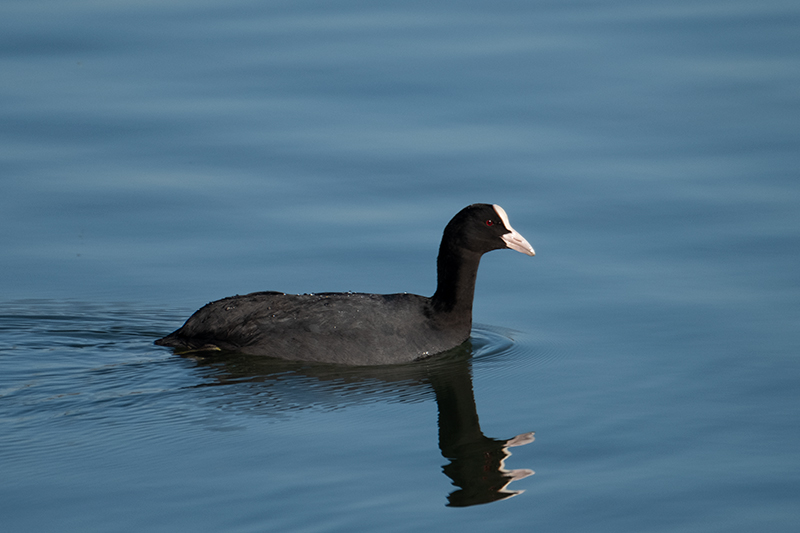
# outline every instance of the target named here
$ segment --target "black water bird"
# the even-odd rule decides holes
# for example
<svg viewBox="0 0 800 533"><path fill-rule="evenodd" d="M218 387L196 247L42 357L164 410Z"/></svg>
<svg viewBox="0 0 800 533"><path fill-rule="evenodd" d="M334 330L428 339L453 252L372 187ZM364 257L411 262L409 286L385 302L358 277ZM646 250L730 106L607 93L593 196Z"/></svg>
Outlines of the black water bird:
<svg viewBox="0 0 800 533"><path fill-rule="evenodd" d="M226 298L207 304L192 315L181 328L159 340L155 344L175 348L178 353L194 351L227 351L286 359L358 365L398 364L425 358L457 347L469 338L472 324L472 308L476 278L481 255L492 250L509 248L531 256L535 255L532 247L510 224L506 213L499 205L473 204L461 210L446 226L440 246L437 262L437 289L431 297L408 294L327 293L294 295L277 292L260 292Z"/></svg>

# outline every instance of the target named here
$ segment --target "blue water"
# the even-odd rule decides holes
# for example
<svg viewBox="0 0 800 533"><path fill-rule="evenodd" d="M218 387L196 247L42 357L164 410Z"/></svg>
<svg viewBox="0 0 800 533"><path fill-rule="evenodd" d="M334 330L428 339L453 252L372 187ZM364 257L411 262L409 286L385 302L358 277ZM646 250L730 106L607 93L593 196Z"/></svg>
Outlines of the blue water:
<svg viewBox="0 0 800 533"><path fill-rule="evenodd" d="M791 1L537 2L147 2L31 1L0 4L0 525L4 531L503 531L795 531L800 520L800 122L800 6ZM232 358L213 361L180 357L152 344L210 300L257 290L433 293L435 255L443 227L455 212L472 202L499 203L538 253L532 258L508 251L491 252L480 265L471 345L426 363L368 370Z"/></svg>

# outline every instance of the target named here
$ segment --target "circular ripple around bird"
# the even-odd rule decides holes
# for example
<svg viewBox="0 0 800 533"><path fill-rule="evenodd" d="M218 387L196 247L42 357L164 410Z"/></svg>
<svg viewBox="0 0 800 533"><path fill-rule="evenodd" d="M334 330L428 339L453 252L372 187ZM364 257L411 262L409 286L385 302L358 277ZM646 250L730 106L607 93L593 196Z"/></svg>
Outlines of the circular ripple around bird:
<svg viewBox="0 0 800 533"><path fill-rule="evenodd" d="M499 368L508 367L520 370L528 368L543 367L551 364L564 356L565 351L559 346L547 341L541 337L533 334L507 328L482 324L475 324L473 328L471 339L473 350L473 359L476 365L489 366Z"/></svg>

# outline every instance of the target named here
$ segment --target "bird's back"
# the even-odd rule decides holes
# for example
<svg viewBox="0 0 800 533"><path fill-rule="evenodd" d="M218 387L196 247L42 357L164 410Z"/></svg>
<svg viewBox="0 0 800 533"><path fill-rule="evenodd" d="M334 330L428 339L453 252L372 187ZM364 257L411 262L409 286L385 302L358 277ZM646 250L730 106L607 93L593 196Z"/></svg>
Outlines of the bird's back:
<svg viewBox="0 0 800 533"><path fill-rule="evenodd" d="M429 298L412 294L329 293L294 295L272 292L259 292L246 295L230 297L207 304L188 319L180 329L160 340L158 344L189 350L220 349L255 355L263 355L287 359L342 363L353 365L365 365L403 363L439 353L465 341L469 335L469 326L456 330L439 327Z"/></svg>

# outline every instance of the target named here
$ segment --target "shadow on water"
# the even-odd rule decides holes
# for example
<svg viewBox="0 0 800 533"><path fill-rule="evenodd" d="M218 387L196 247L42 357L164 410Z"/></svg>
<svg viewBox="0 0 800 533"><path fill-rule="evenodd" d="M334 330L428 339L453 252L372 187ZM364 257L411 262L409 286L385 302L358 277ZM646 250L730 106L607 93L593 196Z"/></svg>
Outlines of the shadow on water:
<svg viewBox="0 0 800 533"><path fill-rule="evenodd" d="M528 444L534 440L533 432L524 433L509 439L496 439L485 436L480 427L472 385L473 345L468 343L434 358L413 364L379 367L351 367L291 362L231 354L217 354L207 357L195 355L191 357L210 380L198 387L221 386L239 384L247 394L224 398L229 405L254 411L266 409L270 412L312 407L334 408L373 401L419 401L434 395L438 409L439 446L442 454L449 462L442 468L457 489L448 495L448 506L463 507L503 500L523 492L508 489L510 482L533 475L532 469L506 469L504 463L511 454L508 448Z"/></svg>

